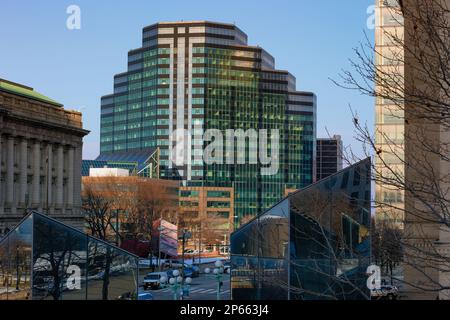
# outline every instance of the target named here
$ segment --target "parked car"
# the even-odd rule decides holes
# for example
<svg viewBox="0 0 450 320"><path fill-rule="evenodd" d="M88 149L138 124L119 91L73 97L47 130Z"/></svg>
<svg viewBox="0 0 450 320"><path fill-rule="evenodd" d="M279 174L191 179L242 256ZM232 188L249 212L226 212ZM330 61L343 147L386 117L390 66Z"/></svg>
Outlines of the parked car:
<svg viewBox="0 0 450 320"><path fill-rule="evenodd" d="M138 294L138 300L154 300L154 298L152 294L147 292L142 292Z"/></svg>
<svg viewBox="0 0 450 320"><path fill-rule="evenodd" d="M187 277L194 278L199 277L200 272L200 268L196 266L185 266L184 271L184 276Z"/></svg>
<svg viewBox="0 0 450 320"><path fill-rule="evenodd" d="M181 266L178 268L172 268L166 271L167 275L168 278L173 277L173 273L175 270L179 272L179 274L185 277L189 277L194 278L199 276L200 271L199 267L186 264L184 266L184 275L183 272L183 268L181 268Z"/></svg>
<svg viewBox="0 0 450 320"><path fill-rule="evenodd" d="M398 297L398 289L396 286L388 285L382 285L380 289L375 289L371 291L371 297L374 299L383 299L396 300Z"/></svg>
<svg viewBox="0 0 450 320"><path fill-rule="evenodd" d="M224 272L226 273L231 272L231 266L230 262L225 262L223 266Z"/></svg>
<svg viewBox="0 0 450 320"><path fill-rule="evenodd" d="M159 289L161 286L161 280L160 282L161 277L167 277L167 273L165 272L153 272L155 273L150 273L145 276L144 279L143 284L144 290L148 290L149 288L154 289Z"/></svg>
<svg viewBox="0 0 450 320"><path fill-rule="evenodd" d="M198 277L200 274L200 267L196 265L193 265L191 266L194 272L194 276L192 277Z"/></svg>
<svg viewBox="0 0 450 320"><path fill-rule="evenodd" d="M183 272L184 272L183 276L186 277L193 278L194 276L193 277L194 272L192 268L184 268Z"/></svg>
<svg viewBox="0 0 450 320"><path fill-rule="evenodd" d="M176 277L172 274L176 271L178 271L181 276L181 270L177 269L170 269L166 271L166 276L169 278L171 278Z"/></svg>
<svg viewBox="0 0 450 320"><path fill-rule="evenodd" d="M137 294L137 297L135 293L127 292L118 297L117 299L120 300L136 300L136 296L137 298L137 300L154 300L154 298L152 294L151 293L143 292Z"/></svg>

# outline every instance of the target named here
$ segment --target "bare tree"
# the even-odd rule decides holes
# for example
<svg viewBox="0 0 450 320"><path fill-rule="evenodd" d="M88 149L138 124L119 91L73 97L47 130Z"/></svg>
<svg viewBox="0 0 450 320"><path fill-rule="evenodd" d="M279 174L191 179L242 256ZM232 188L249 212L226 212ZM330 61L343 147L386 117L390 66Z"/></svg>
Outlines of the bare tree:
<svg viewBox="0 0 450 320"><path fill-rule="evenodd" d="M373 177L377 186L377 196L374 204L377 214L377 223L384 221L400 221L404 228L402 238L393 237L392 241L401 242L405 272L404 284L410 298L450 298L450 257L448 253L450 241L450 211L450 66L450 0L413 0L393 1L383 1L380 20L390 20L393 26L377 29L378 46L368 42L355 50L357 59L351 60L352 70L343 72L340 81L335 81L339 86L358 91L376 99L378 125L374 133L354 112L354 122L357 140L362 143L366 156L374 156ZM358 158L350 151L349 159ZM393 126L388 123L398 124Z"/></svg>
<svg viewBox="0 0 450 320"><path fill-rule="evenodd" d="M372 254L373 262L381 268L390 278L391 285L394 285L394 269L400 266L400 265L403 260L403 248L401 244L403 236L402 230L390 224L387 221L383 221L377 224L373 221L372 226Z"/></svg>
<svg viewBox="0 0 450 320"><path fill-rule="evenodd" d="M92 236L96 237L102 240L107 240L112 229L115 234L119 231L114 229L116 228L113 222L114 216L113 211L116 193L111 191L110 187L115 182L110 179L107 181L103 180L93 179L94 180L85 181L83 187L83 211L85 215L85 219L88 225L88 229Z"/></svg>
<svg viewBox="0 0 450 320"><path fill-rule="evenodd" d="M128 196L133 200L126 220L131 227L130 232L136 235L141 233L151 238L152 230L152 226L153 222L161 218L173 223L176 223L178 218L178 198L176 192L178 190L171 190L171 187L162 183L155 183L155 181L142 179L136 177L129 183L134 186L132 187Z"/></svg>

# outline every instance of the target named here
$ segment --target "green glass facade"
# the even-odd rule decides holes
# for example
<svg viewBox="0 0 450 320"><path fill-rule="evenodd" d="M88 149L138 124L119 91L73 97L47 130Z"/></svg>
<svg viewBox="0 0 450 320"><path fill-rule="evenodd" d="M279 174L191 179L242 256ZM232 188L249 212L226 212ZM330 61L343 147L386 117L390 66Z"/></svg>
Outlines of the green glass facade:
<svg viewBox="0 0 450 320"><path fill-rule="evenodd" d="M205 22L184 22L180 23L159 23L143 29L143 47L129 52L128 71L114 77L114 94L102 97L101 136L101 153L133 151L145 148L160 148L160 166L177 169L186 184L196 186L235 187L235 213L237 224L243 216L256 214L273 205L284 195L285 189L298 189L313 183L316 129L316 96L312 93L295 91L295 79L289 72L276 70L274 59L262 48L247 45L247 37L240 29L233 25ZM278 129L280 138L278 159L280 168L275 175L261 175L262 164L205 164L202 159L203 149L208 144L203 141L203 133L210 129L219 130L225 135L227 130L270 130ZM171 133L178 129L187 130L191 136L189 143L185 145L184 165L175 164L173 150L175 139ZM254 151L257 146L247 143L244 151L235 144L235 153Z"/></svg>

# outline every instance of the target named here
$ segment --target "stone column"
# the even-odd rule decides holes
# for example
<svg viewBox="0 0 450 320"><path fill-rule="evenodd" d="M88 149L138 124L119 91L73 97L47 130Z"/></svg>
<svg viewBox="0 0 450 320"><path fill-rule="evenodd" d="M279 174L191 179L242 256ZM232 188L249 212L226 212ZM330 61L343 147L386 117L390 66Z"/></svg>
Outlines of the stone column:
<svg viewBox="0 0 450 320"><path fill-rule="evenodd" d="M72 207L74 203L73 201L74 199L74 165L75 161L74 156L74 148L71 146L68 151L68 164L67 168L68 178L67 186L68 184L67 193L67 200L66 202L68 207Z"/></svg>
<svg viewBox="0 0 450 320"><path fill-rule="evenodd" d="M62 145L59 145L57 149L57 157L56 170L57 168L56 176L57 174L56 183L56 206L61 208L63 204L63 182L64 176L63 178L64 172L64 150Z"/></svg>
<svg viewBox="0 0 450 320"><path fill-rule="evenodd" d="M10 136L7 139L7 152L6 157L7 155L6 168L6 195L5 199L7 204L7 206L11 206L11 211L12 209L14 197L14 173L15 169L14 164L14 137Z"/></svg>
<svg viewBox="0 0 450 320"><path fill-rule="evenodd" d="M0 215L3 215L3 205L4 201L2 183L0 179ZM0 178L1 178L2 174L2 155L3 157L2 150L2 136L0 133Z"/></svg>
<svg viewBox="0 0 450 320"><path fill-rule="evenodd" d="M48 214L51 210L53 201L52 200L52 183L53 155L53 149L51 144L49 143L47 146L47 156L45 172L45 187L46 189L44 203L44 208L47 212Z"/></svg>
<svg viewBox="0 0 450 320"><path fill-rule="evenodd" d="M82 151L82 147L81 145L77 147L76 147L74 151L74 206L80 207L81 205L81 179Z"/></svg>
<svg viewBox="0 0 450 320"><path fill-rule="evenodd" d="M40 147L41 149L40 141L36 141L34 142L33 153L33 170L32 193L32 206L37 209L41 207L40 205L41 201L40 190L40 177L41 169L40 171L41 163L41 152Z"/></svg>
<svg viewBox="0 0 450 320"><path fill-rule="evenodd" d="M28 180L27 182L28 174L28 166L27 151L28 153L27 141L24 137L20 143L20 153L19 176L19 198L18 196L19 202L19 207L24 208L26 207L26 202L27 186Z"/></svg>

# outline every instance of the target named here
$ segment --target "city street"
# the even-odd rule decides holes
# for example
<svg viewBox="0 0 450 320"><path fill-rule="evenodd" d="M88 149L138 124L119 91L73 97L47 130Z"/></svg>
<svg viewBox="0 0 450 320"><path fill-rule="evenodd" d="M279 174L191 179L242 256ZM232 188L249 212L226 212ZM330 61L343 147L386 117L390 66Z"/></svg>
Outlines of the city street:
<svg viewBox="0 0 450 320"><path fill-rule="evenodd" d="M217 281L214 276L202 273L199 277L192 279L192 283L190 286L190 296L184 299L187 300L217 300ZM145 292L150 292L154 296L154 300L173 300L173 290L169 287L156 290L149 290ZM230 275L224 275L222 280L223 284L221 288L221 300L230 300L231 294ZM143 274L140 280L140 291L144 293L144 290L142 286L142 279L144 275Z"/></svg>

